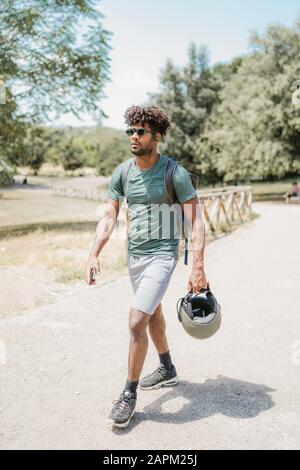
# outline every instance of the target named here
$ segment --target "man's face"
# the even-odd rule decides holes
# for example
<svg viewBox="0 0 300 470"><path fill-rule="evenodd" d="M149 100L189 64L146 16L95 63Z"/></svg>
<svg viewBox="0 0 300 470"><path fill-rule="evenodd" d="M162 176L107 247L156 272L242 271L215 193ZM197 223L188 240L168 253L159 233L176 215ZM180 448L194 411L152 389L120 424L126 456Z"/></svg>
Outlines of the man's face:
<svg viewBox="0 0 300 470"><path fill-rule="evenodd" d="M134 128L144 128L147 132L144 136L139 136L136 131L130 138L131 146L131 151L133 155L140 156L146 155L152 153L155 149L157 145L157 141L155 138L155 134L158 135L158 133L153 133L148 123L141 122L137 122L132 126L129 127Z"/></svg>

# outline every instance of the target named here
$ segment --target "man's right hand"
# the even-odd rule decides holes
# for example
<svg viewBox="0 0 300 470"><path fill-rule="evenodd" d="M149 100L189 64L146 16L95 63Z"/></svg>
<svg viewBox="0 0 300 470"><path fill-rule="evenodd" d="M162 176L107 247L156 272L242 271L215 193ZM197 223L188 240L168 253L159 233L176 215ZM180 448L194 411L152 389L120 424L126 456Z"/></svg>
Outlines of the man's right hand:
<svg viewBox="0 0 300 470"><path fill-rule="evenodd" d="M89 257L87 264L86 271L86 282L88 285L92 285L96 284L96 280L92 278L93 272L94 270L95 274L99 274L100 273L100 269L98 257L96 256L91 256L93 257Z"/></svg>

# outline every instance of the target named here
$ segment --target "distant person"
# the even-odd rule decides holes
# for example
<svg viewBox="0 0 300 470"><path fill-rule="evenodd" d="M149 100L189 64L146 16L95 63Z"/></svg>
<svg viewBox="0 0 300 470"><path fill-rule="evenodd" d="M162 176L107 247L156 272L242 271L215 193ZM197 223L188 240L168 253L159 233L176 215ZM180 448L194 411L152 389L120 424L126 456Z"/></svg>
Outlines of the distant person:
<svg viewBox="0 0 300 470"><path fill-rule="evenodd" d="M299 182L293 182L292 186L290 190L286 195L286 201L288 202L291 198L296 197L296 198L300 198L300 189L298 183Z"/></svg>
<svg viewBox="0 0 300 470"><path fill-rule="evenodd" d="M157 153L157 144L167 133L170 123L167 115L157 107L131 106L125 113L126 133L130 140L130 145L132 156L125 184L122 175L123 165L129 164L128 160L119 165L112 174L108 192L108 208L104 217L100 222L101 226L96 235L89 257L86 270L86 283L96 284L91 274L93 270L99 273L99 263L98 256L111 234L119 212L121 198L125 195L127 199L130 221L128 239L128 262L129 274L134 293L134 297L129 314L129 326L130 338L127 380L121 396L115 401L111 414L111 418L115 426L124 427L128 425L136 407L137 390L148 347L148 330L159 357L159 367L141 380L140 389L147 390L176 385L178 381L177 373L170 354L166 333L166 325L162 309L161 301L166 291L178 260L179 237L162 236L165 217L158 217L155 224L152 217L154 208L170 206L165 184L165 169L170 157ZM200 204L189 174L182 165L178 164L174 172L172 181L179 203L178 207L184 211L184 217L191 226L191 237L193 253L193 260L187 289L196 293L207 286L204 264L205 231L203 221L198 217ZM112 302L111 315L119 306ZM115 368L113 362L110 370L113 375Z"/></svg>

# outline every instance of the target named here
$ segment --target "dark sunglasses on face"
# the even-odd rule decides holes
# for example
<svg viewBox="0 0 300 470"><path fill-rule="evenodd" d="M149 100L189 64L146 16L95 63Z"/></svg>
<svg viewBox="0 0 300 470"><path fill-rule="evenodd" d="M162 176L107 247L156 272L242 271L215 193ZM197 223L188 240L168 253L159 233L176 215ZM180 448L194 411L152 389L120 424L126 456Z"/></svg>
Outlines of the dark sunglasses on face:
<svg viewBox="0 0 300 470"><path fill-rule="evenodd" d="M139 137L146 135L146 133L152 133L152 131L150 131L144 128L129 128L125 130L125 134L130 137L132 137L136 132Z"/></svg>

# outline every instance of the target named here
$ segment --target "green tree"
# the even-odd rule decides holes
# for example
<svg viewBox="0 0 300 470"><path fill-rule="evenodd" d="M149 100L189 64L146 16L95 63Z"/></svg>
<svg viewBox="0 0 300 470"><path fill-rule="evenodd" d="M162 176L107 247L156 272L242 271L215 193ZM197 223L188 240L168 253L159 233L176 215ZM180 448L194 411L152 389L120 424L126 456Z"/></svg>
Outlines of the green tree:
<svg viewBox="0 0 300 470"><path fill-rule="evenodd" d="M0 103L0 154L5 155L6 159L16 165L20 164L20 155L22 152L23 144L23 140L26 134L26 124L22 120L15 117L16 108L17 108L16 102L9 90L6 90L5 103Z"/></svg>
<svg viewBox="0 0 300 470"><path fill-rule="evenodd" d="M54 119L63 114L70 112L79 117L86 111L100 121L104 114L99 104L103 96L103 89L108 79L109 67L110 33L102 28L102 16L94 0L2 0L0 12L0 72L11 98L10 102L0 105L0 111L10 115L10 124L19 136L20 124L39 123ZM0 145L6 147L8 136L7 129L0 128Z"/></svg>
<svg viewBox="0 0 300 470"><path fill-rule="evenodd" d="M165 152L181 160L187 169L191 170L195 169L194 159L197 140L204 130L204 126L214 107L219 101L218 95L223 83L225 75L225 64L223 67L219 66L219 73L214 73L209 66L209 56L207 48L203 46L197 48L195 44L191 44L188 53L188 63L184 68L175 67L171 61L168 61L160 76L160 82L161 88L159 93L151 95L152 100L159 106L166 111L171 120L172 126L169 133L161 147L162 152Z"/></svg>
<svg viewBox="0 0 300 470"><path fill-rule="evenodd" d="M60 154L61 162L65 170L74 170L80 168L84 166L84 153L82 147L79 143L75 141L73 137L68 138L60 147Z"/></svg>
<svg viewBox="0 0 300 470"><path fill-rule="evenodd" d="M31 167L35 171L35 175L46 159L47 150L48 146L46 134L44 128L36 126L31 126L27 129L26 136L23 142L23 153L22 157L23 163Z"/></svg>
<svg viewBox="0 0 300 470"><path fill-rule="evenodd" d="M46 154L45 161L51 163L55 165L59 165L62 159L61 152L61 148L63 144L67 139L69 132L68 128L54 128L44 127L44 132L46 143Z"/></svg>
<svg viewBox="0 0 300 470"><path fill-rule="evenodd" d="M299 55L300 51L300 22L298 21L292 29L280 26L270 26L264 35L252 34L251 38L252 54L244 59L241 65L226 84L220 95L221 103L207 122L204 134L199 137L196 154L197 168L204 173L208 173L229 182L235 182L258 178L278 178L300 171L300 107L292 104L291 83L300 77Z"/></svg>
<svg viewBox="0 0 300 470"><path fill-rule="evenodd" d="M0 155L0 187L5 186L13 182L14 170L14 168L10 165L9 165L5 159L5 158Z"/></svg>
<svg viewBox="0 0 300 470"><path fill-rule="evenodd" d="M117 138L115 137L102 151L99 157L97 166L99 174L105 176L111 175L114 169L121 163L130 157L130 150L128 140L123 138Z"/></svg>

